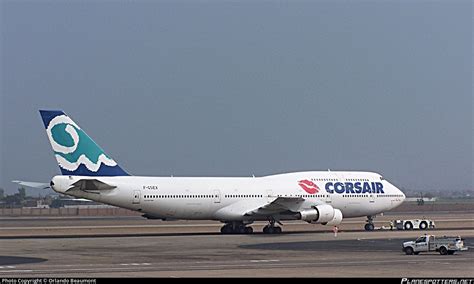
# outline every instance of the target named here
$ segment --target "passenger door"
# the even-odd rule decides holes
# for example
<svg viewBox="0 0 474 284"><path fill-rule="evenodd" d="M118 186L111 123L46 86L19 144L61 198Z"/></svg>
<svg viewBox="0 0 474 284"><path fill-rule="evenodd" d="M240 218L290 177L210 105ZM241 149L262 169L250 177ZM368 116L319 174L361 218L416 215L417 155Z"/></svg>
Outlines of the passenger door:
<svg viewBox="0 0 474 284"><path fill-rule="evenodd" d="M220 203L221 201L221 199L220 190L216 189L215 191L214 189L214 203Z"/></svg>
<svg viewBox="0 0 474 284"><path fill-rule="evenodd" d="M274 198L273 199L273 194L272 189L267 189L267 202L272 202Z"/></svg>
<svg viewBox="0 0 474 284"><path fill-rule="evenodd" d="M325 195L325 201L327 204L331 204L332 202L332 198L330 193L328 192L326 192Z"/></svg>
<svg viewBox="0 0 474 284"><path fill-rule="evenodd" d="M374 203L375 201L375 194L371 193L369 196L369 203Z"/></svg>
<svg viewBox="0 0 474 284"><path fill-rule="evenodd" d="M140 204L140 197L141 193L140 190L135 190L133 193L133 202L131 203L136 204Z"/></svg>

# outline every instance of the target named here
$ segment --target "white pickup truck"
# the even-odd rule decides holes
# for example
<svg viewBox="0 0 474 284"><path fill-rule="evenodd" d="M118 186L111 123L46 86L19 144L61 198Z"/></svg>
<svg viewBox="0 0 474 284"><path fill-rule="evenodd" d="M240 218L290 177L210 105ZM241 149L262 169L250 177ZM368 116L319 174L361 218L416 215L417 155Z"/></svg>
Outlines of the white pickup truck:
<svg viewBox="0 0 474 284"><path fill-rule="evenodd" d="M415 241L403 242L403 250L408 256L413 254L417 255L421 252L425 252L434 251L438 252L442 255L451 255L458 251L466 250L469 248L464 247L464 243L460 236L449 236L437 237L433 235L426 235L418 237Z"/></svg>

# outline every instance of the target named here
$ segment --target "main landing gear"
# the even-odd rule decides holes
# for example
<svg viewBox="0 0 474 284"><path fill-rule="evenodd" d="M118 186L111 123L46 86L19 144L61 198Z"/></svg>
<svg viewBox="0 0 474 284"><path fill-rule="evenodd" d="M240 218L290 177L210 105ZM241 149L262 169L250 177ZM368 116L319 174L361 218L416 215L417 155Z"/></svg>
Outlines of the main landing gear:
<svg viewBox="0 0 474 284"><path fill-rule="evenodd" d="M221 233L224 234L252 234L253 232L253 228L248 226L242 222L227 222L221 229Z"/></svg>
<svg viewBox="0 0 474 284"><path fill-rule="evenodd" d="M263 233L266 234L278 234L282 233L282 231L281 227L277 226L275 226L275 220L271 219L273 220L270 220L268 225L266 225L263 229Z"/></svg>
<svg viewBox="0 0 474 284"><path fill-rule="evenodd" d="M231 222L226 222L224 226L220 230L222 234L252 234L253 232L253 228L247 225L252 224L250 223L245 223L241 221L233 221ZM263 229L263 233L266 234L278 234L282 233L282 231L281 227L277 226L275 226L276 221L272 219L273 220L269 220L269 224L264 227Z"/></svg>
<svg viewBox="0 0 474 284"><path fill-rule="evenodd" d="M364 229L367 231L373 231L374 229L374 225L373 221L375 217L376 216L367 216L367 221L366 219L367 224L365 224Z"/></svg>

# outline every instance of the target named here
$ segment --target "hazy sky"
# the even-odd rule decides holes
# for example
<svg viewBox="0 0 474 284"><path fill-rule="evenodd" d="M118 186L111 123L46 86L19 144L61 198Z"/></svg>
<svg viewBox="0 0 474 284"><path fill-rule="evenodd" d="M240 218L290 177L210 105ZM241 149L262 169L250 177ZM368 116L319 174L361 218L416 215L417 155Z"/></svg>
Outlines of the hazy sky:
<svg viewBox="0 0 474 284"><path fill-rule="evenodd" d="M13 193L17 187L9 181L16 179L47 181L59 172L37 109L63 109L126 170L135 175L215 176L257 176L301 170L364 170L379 172L402 188L419 189L473 189L473 155L472 1L235 1L222 3L218 1L1 1L1 128L0 186Z"/></svg>

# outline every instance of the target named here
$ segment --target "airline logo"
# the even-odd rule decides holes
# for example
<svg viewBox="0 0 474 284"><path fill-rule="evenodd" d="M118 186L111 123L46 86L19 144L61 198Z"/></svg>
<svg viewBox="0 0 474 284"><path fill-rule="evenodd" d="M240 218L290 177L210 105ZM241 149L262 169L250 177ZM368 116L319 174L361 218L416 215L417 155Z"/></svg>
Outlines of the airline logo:
<svg viewBox="0 0 474 284"><path fill-rule="evenodd" d="M335 182L337 183L328 182L325 186L326 191L329 193L347 194L351 194L356 193L354 194L374 193L378 193L384 194L383 185L381 182L354 182L356 183L348 182L343 183L341 182Z"/></svg>
<svg viewBox="0 0 474 284"><path fill-rule="evenodd" d="M62 110L39 110L49 139L59 166L63 175L100 176L127 176L128 174L118 166L116 162L111 158L70 118Z"/></svg>
<svg viewBox="0 0 474 284"><path fill-rule="evenodd" d="M102 164L109 166L115 166L118 164L106 155L82 130L79 126L72 121L67 115L60 115L53 118L49 123L46 130L57 160L61 168L70 171L76 171L82 163L89 170L93 172L97 172Z"/></svg>
<svg viewBox="0 0 474 284"><path fill-rule="evenodd" d="M310 194L314 194L320 191L319 187L311 181L309 180L300 180L302 181L298 181L298 185L304 190L308 193Z"/></svg>

